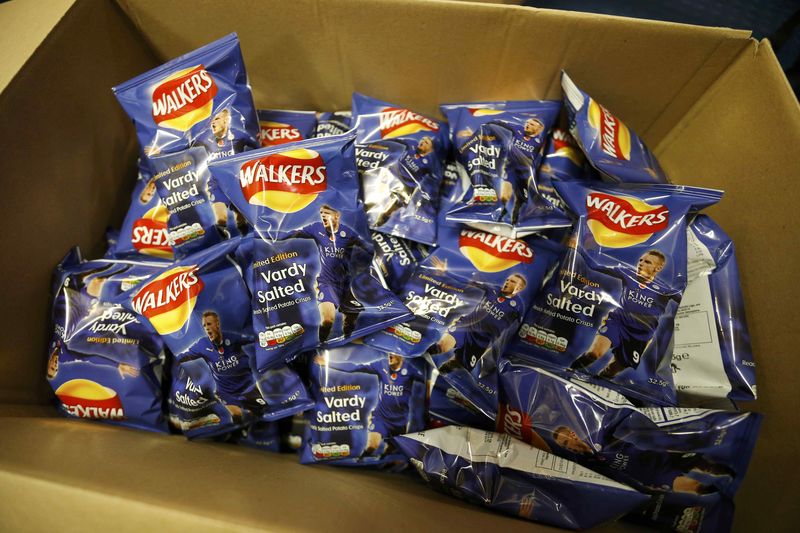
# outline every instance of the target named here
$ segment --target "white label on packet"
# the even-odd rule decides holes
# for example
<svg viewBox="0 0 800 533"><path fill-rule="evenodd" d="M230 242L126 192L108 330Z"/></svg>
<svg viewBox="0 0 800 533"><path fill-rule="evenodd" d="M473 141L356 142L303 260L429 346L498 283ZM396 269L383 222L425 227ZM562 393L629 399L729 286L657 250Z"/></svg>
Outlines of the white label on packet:
<svg viewBox="0 0 800 533"><path fill-rule="evenodd" d="M445 453L461 457L469 461L491 463L502 467L543 476L560 478L572 481L606 486L621 490L635 491L632 488L596 473L575 463L534 447L503 434L457 426L447 426L437 429L404 435L404 437L439 448Z"/></svg>
<svg viewBox="0 0 800 533"><path fill-rule="evenodd" d="M674 345L672 361L673 377L678 393L700 398L725 398L731 389L729 380L724 369L708 274L716 267L707 248L696 237L690 229L687 233L688 245L687 249L689 281L676 315L674 333Z"/></svg>
<svg viewBox="0 0 800 533"><path fill-rule="evenodd" d="M713 413L713 410L692 408L673 408L650 407L646 408L639 408L639 411L653 421L659 426L664 426L701 419L709 413Z"/></svg>
<svg viewBox="0 0 800 533"><path fill-rule="evenodd" d="M690 226L687 230L687 279L690 284L699 277L707 276L716 268L716 264L708 248L698 238Z"/></svg>

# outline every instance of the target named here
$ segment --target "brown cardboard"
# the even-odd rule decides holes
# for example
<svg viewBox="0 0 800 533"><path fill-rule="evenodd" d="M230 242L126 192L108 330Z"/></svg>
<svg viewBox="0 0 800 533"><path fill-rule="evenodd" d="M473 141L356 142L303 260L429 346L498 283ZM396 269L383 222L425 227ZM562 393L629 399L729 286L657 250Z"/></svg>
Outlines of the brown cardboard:
<svg viewBox="0 0 800 533"><path fill-rule="evenodd" d="M90 256L100 251L104 226L121 221L133 181L136 140L109 87L230 31L238 30L257 101L260 106L327 109L348 108L350 91L358 90L432 113L441 100L559 97L558 74L561 68L646 138L675 182L722 187L728 195L712 213L736 241L757 361L761 398L755 407L767 416L751 469L739 495L736 528L744 532L768 522L774 529L789 529L800 520L796 495L800 397L794 378L798 331L792 319L800 293L793 279L800 234L793 219L800 167L800 111L768 43L751 41L745 32L504 6L441 1L375 0L233 2L198 0L191 8L176 0L119 0L119 4L83 0L73 4L37 5L43 27L55 25L38 47L30 12L12 18L31 31L25 45L0 73L14 79L0 86L0 146L4 147L0 173L7 223L0 242L6 253L1 272L3 338L0 351L0 529L174 529L368 530L409 528L467 530L541 528L466 505L433 492L405 476L296 465L296 459L222 445L187 443L181 439L46 417L47 388L44 379L48 280L53 266L72 244L80 244ZM226 505L208 505L214 497L225 499Z"/></svg>
<svg viewBox="0 0 800 533"><path fill-rule="evenodd" d="M37 529L93 531L110 522L137 531L169 529L188 531L193 525L203 530L251 528L290 531L432 531L446 527L451 531L474 531L501 528L504 532L527 531L537 528L526 521L505 517L431 491L412 475L300 465L294 456L269 454L241 447L219 444L188 444L179 436L170 437L61 419L37 420L18 418L0 421L0 530L11 531L30 520L30 506L49 509L37 519ZM132 521L127 525L115 519L114 513ZM36 453L32 454L29 442L37 442ZM78 516L75 508L93 510Z"/></svg>
<svg viewBox="0 0 800 533"><path fill-rule="evenodd" d="M434 0L401 2L386 0L260 2L248 7L249 24L242 24L239 11L218 0L200 0L188 23L184 3L173 0L119 0L122 6L161 58L172 57L234 30L239 34L257 105L267 107L331 110L349 108L352 90L381 95L383 99L438 115L438 103L471 99L560 98L560 68L568 64L571 76L612 110L625 110L625 119L637 132L654 128L652 139L657 141L666 131L665 120L675 122L748 43L749 31L704 28L539 9ZM211 34L192 30L196 27L213 29ZM187 21L184 25L164 24L179 19Z"/></svg>
<svg viewBox="0 0 800 533"><path fill-rule="evenodd" d="M783 485L780 474L789 474L798 481L797 453L800 448L798 418L800 411L800 389L796 384L796 348L800 343L800 331L794 318L800 296L800 290L794 279L800 254L800 234L796 221L798 199L797 179L800 173L800 107L787 83L768 41L753 41L742 53L733 65L703 96L657 148L656 152L667 171L676 181L726 189L726 196L720 204L709 211L735 240L747 307L749 328L758 365L759 401L742 407L763 412L766 416L750 472L738 496L739 510L737 525L743 530L754 530L762 525L765 516L779 524L788 524L800 518L800 506L794 490L778 490L776 485ZM751 513L741 502L752 502L753 512L760 505L767 507Z"/></svg>
<svg viewBox="0 0 800 533"><path fill-rule="evenodd" d="M42 403L48 398L47 385L41 379L44 363L40 356L45 347L48 316L48 285L53 266L76 243L89 255L100 253L106 226L119 225L129 200L137 148L132 129L110 91L110 86L151 67L157 62L147 47L138 40L135 30L114 4L107 2L76 2L0 96L0 146L4 146L0 164L4 206L15 209L17 223L10 223L0 235L0 247L12 256L26 259L2 261L4 341L0 350L0 403Z"/></svg>
<svg viewBox="0 0 800 533"><path fill-rule="evenodd" d="M0 94L33 54L54 27L73 4L75 0L51 0L45 5L46 9L32 9L29 2L17 1L0 4L0 24L5 28L14 30L0 32L0 48L3 52L3 60L0 66Z"/></svg>

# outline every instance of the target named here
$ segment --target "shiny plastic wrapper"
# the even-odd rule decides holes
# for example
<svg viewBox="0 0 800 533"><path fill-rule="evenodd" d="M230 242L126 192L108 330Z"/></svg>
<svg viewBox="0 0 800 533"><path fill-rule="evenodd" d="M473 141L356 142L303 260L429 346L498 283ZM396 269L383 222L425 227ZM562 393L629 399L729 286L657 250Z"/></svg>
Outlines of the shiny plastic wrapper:
<svg viewBox="0 0 800 533"><path fill-rule="evenodd" d="M353 94L353 118L356 122L356 159L362 183L364 205L370 229L429 245L435 244L439 189L442 178L444 162L450 147L446 124L401 107L356 93Z"/></svg>
<svg viewBox="0 0 800 533"><path fill-rule="evenodd" d="M561 107L559 101L501 101L441 105L442 110L449 121L457 171L467 177L468 185L461 200L447 210L447 221L464 223L495 233L517 238L544 229L568 226L570 221L566 214L551 203L540 191L536 170L541 161L541 149Z"/></svg>
<svg viewBox="0 0 800 533"><path fill-rule="evenodd" d="M747 401L756 399L755 362L750 343L734 245L726 233L708 216L698 215L690 223L687 231L688 249L688 285L676 315L675 340L672 361L672 370L681 405L709 405L716 400Z"/></svg>
<svg viewBox="0 0 800 533"><path fill-rule="evenodd" d="M637 519L673 528L695 507L701 508L708 521L685 530L726 530L732 521L731 501L746 473L761 421L759 414L687 408L636 408L623 396L611 390L576 379L567 380L515 359L502 360L500 364L500 412L498 418L498 430L592 469L611 478L655 496L649 507L636 514Z"/></svg>
<svg viewBox="0 0 800 533"><path fill-rule="evenodd" d="M717 202L723 193L714 190L668 185L619 184L559 182L555 186L578 220L564 256L533 304L508 352L532 359L542 366L559 371L571 370L591 377L641 400L662 405L677 405L677 399L670 366L675 315L687 282L687 227L690 213Z"/></svg>
<svg viewBox="0 0 800 533"><path fill-rule="evenodd" d="M301 451L301 463L325 462L338 465L400 467L405 466L405 458L395 447L390 438L404 433L423 429L426 392L426 365L421 359L408 359L359 344L349 345L320 351L310 360L310 389L316 403L306 414L308 423Z"/></svg>
<svg viewBox="0 0 800 533"><path fill-rule="evenodd" d="M107 303L103 301L127 292L165 266L161 263L112 260L81 261L79 250L73 249L56 268L54 276L54 299L51 318L53 327L45 377L57 396L59 409L65 416L98 420L113 424L155 431L167 431L166 421L162 411L163 398L161 387L164 371L164 348L162 340L145 319L118 304Z"/></svg>
<svg viewBox="0 0 800 533"><path fill-rule="evenodd" d="M637 183L668 183L669 181L654 155L647 147L641 139L607 109L578 88L566 72L562 72L562 87L564 91L564 99L570 122L570 132L577 141L591 165L597 169L605 179L614 182Z"/></svg>
<svg viewBox="0 0 800 533"><path fill-rule="evenodd" d="M372 270L373 247L359 195L359 187L353 152L354 131L347 134L255 150L214 162L210 166L213 176L234 205L255 229L254 237L245 241L242 264L245 268L252 293L258 353L284 351L284 360L316 346L342 344L408 318L410 314L397 296L383 286ZM277 333L282 340L284 332L290 333L295 345L275 346L270 342Z"/></svg>
<svg viewBox="0 0 800 533"><path fill-rule="evenodd" d="M577 464L526 444L507 435L464 427L450 426L394 438L395 443L406 455L419 474L432 487L449 495L510 515L569 529L584 529L616 519L644 504L650 498L636 490L598 474Z"/></svg>

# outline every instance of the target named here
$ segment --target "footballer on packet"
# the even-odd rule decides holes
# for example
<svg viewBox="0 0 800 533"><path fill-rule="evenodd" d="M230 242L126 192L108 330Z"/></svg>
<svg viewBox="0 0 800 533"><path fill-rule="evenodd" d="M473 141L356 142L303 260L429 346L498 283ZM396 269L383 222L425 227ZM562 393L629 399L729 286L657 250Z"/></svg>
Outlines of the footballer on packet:
<svg viewBox="0 0 800 533"><path fill-rule="evenodd" d="M427 261L449 275L480 287L486 292L473 310L456 321L428 351L430 360L449 383L489 417L495 417L497 404L496 361L516 332L548 270L557 260L561 247L542 238L532 236L517 240L458 225L440 233L440 246L432 252Z"/></svg>
<svg viewBox="0 0 800 533"><path fill-rule="evenodd" d="M211 430L205 424L201 435L193 431L186 433L189 438L225 433L245 425L251 420L263 417L271 408L261 390L252 351L248 346L253 340L249 295L238 266L229 256L239 244L240 238L235 238L189 256L164 268L125 298L123 304L147 318L173 353L176 361L173 382L171 414L181 428L192 430L196 412L190 410L202 397L204 406L213 406L219 419ZM220 407L225 408L231 417L219 417Z"/></svg>
<svg viewBox="0 0 800 533"><path fill-rule="evenodd" d="M114 424L155 431L167 431L162 409L161 379L163 375L164 355L163 342L149 324L140 317L119 305L101 302L131 290L144 280L164 267L164 263L101 259L87 262L82 260L78 249L73 249L56 268L54 279L54 299L51 318L53 327L46 376L58 399L61 412L68 416L99 420Z"/></svg>
<svg viewBox="0 0 800 533"><path fill-rule="evenodd" d="M424 361L402 357L396 354L384 352L362 344L354 344L318 351L310 362L310 389L316 403L306 414L308 423L301 453L301 463L326 462L337 465L362 466L405 465L404 455L398 453L390 439L394 436L423 429L425 424L426 382L426 370Z"/></svg>
<svg viewBox="0 0 800 533"><path fill-rule="evenodd" d="M373 248L362 205L359 199L359 186L353 151L354 131L346 134L256 150L214 162L210 166L213 175L225 193L255 229L255 234L247 247L245 264L254 299L253 310L258 341L257 357L281 357L287 360L303 351L323 344L330 345L341 344L408 318L410 314L399 299L381 284L371 271Z"/></svg>
<svg viewBox="0 0 800 533"><path fill-rule="evenodd" d="M353 115L357 131L356 158L363 187L363 198L369 224L373 230L430 245L435 244L438 197L445 159L449 149L447 128L445 124L410 110L354 92L353 97Z"/></svg>
<svg viewBox="0 0 800 533"><path fill-rule="evenodd" d="M241 152L244 148L257 146L258 121L237 36L233 33L170 61L113 88L116 97L133 121L145 158L142 163L147 164L146 158L157 154L172 153L194 146L204 146L211 160Z"/></svg>
<svg viewBox="0 0 800 533"><path fill-rule="evenodd" d="M698 507L700 522L681 530L696 531L703 530L716 531L729 529L731 520L731 500L746 472L761 420L759 414L684 408L636 408L623 396L611 390L576 379L568 380L542 370L521 359L502 359L500 366L500 412L497 420L498 430L545 450L579 463L613 479L655 496L648 506L633 515L640 521L674 528L682 516Z"/></svg>
<svg viewBox="0 0 800 533"><path fill-rule="evenodd" d="M547 133L556 119L561 105L556 101L513 101L509 102L482 102L441 105L442 110L448 119L458 172L467 176L469 184L461 201L447 211L447 221L468 224L484 230L516 238L545 229L569 226L570 220L563 211L557 208L539 192L536 169L541 161L540 150L546 139Z"/></svg>
<svg viewBox="0 0 800 533"><path fill-rule="evenodd" d="M162 154L171 154L195 147L204 147L209 161L226 157L258 146L259 125L237 35L233 33L166 63L113 88L116 97L134 123L141 149L140 172L154 175L149 158ZM228 208L225 199L212 179L206 192L214 210L218 225L227 229L229 235L238 235L244 227L237 218L237 214ZM167 215L162 215L165 222Z"/></svg>
<svg viewBox="0 0 800 533"><path fill-rule="evenodd" d="M502 434L467 427L449 426L400 436L393 439L397 447L403 452L425 482L433 488L450 495L513 516L570 529L583 530L618 518L636 509L649 500L647 496L626 485L615 481L576 464Z"/></svg>
<svg viewBox="0 0 800 533"><path fill-rule="evenodd" d="M571 370L601 379L610 387L616 388L643 401L663 405L676 405L677 401L670 365L672 353L671 342L674 317L687 282L686 233L689 213L716 203L721 197L721 191L663 184L659 185L558 182L555 187L578 219L572 238L573 245L538 296L508 352L536 360L541 365L557 371Z"/></svg>

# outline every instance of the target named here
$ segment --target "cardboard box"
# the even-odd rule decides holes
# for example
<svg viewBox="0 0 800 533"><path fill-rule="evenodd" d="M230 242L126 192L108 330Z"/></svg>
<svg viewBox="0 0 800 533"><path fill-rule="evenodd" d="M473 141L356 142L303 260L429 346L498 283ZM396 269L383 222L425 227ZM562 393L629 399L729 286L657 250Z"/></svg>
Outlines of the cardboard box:
<svg viewBox="0 0 800 533"><path fill-rule="evenodd" d="M736 240L762 398L749 408L764 412L766 419L749 474L738 495L737 530L754 530L766 524L785 531L800 521L797 492L800 439L800 394L796 385L800 286L795 280L800 239L795 214L800 174L800 109L768 42L751 40L747 32L506 6L442 1L382 0L210 1L150 0L16 2L0 5L4 57L0 71L0 176L6 224L2 236L3 341L0 349L0 530L91 530L112 525L120 531L148 529L395 530L530 530L536 526L477 509L431 491L407 476L298 465L294 457L270 455L232 446L187 443L182 439L57 418L48 404L50 396L44 377L51 269L72 244L79 244L88 257L101 253L105 226L118 226L126 209L134 177L136 145L132 129L109 88L172 57L233 31L238 31L258 106L328 110L348 107L353 89L433 114L439 102L478 99L558 98L560 68L645 138L675 182L727 189L723 203L709 211Z"/></svg>

